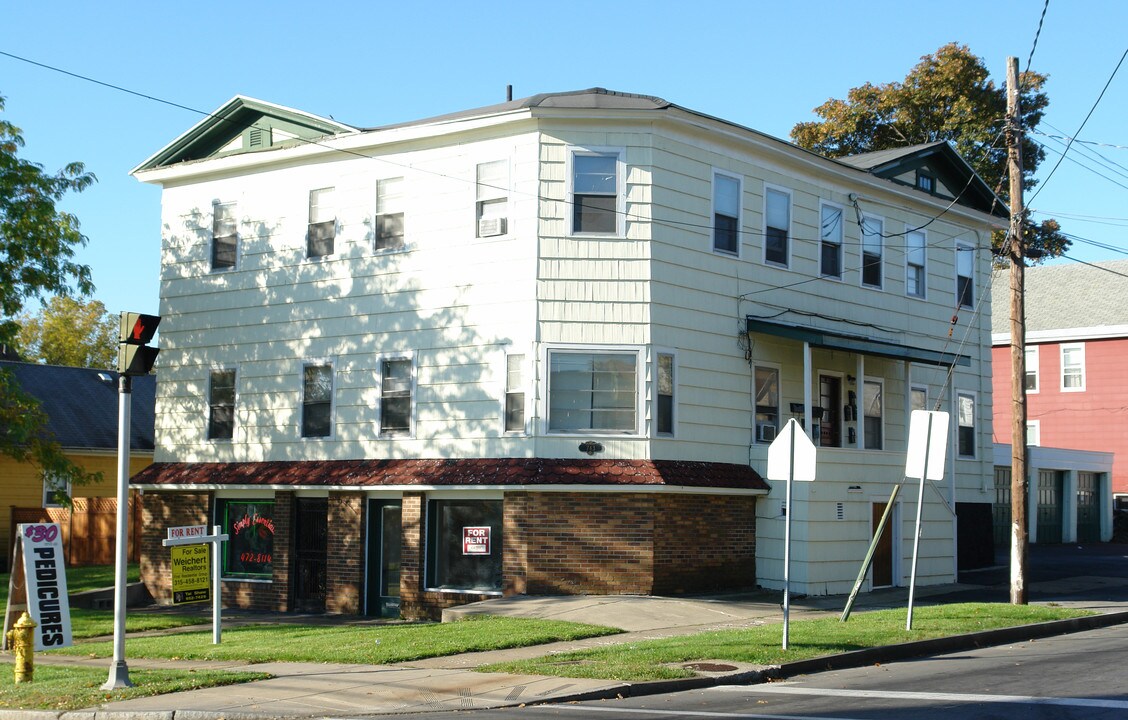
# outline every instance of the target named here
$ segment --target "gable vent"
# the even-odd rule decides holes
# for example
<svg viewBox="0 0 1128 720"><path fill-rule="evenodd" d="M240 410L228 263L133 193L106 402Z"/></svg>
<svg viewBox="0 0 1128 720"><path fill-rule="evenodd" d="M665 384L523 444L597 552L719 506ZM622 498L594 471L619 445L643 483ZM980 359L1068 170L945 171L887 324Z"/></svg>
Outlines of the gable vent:
<svg viewBox="0 0 1128 720"><path fill-rule="evenodd" d="M259 127L249 129L248 140L248 147L261 147L263 144L263 132Z"/></svg>

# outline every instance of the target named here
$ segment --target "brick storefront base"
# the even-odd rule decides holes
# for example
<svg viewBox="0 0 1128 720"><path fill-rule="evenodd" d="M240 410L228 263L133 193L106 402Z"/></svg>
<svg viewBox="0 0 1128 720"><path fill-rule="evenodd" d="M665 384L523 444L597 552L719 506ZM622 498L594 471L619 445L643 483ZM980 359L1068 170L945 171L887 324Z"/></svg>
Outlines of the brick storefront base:
<svg viewBox="0 0 1128 720"><path fill-rule="evenodd" d="M503 587L505 595L638 594L679 594L741 589L755 585L755 497L660 493L562 493L506 492L503 505ZM335 529L328 550L327 613L357 614L364 606L365 496L360 492L330 493L328 514ZM144 494L141 575L154 598L165 604L172 598L168 549L161 546L166 526L208 524L211 499L209 494L149 492ZM401 612L406 619L438 618L442 609L485 599L481 593L434 592L423 589L426 496L422 493L404 493L402 501ZM225 606L272 611L289 611L292 493L279 491L275 496L274 574L271 582L224 581Z"/></svg>

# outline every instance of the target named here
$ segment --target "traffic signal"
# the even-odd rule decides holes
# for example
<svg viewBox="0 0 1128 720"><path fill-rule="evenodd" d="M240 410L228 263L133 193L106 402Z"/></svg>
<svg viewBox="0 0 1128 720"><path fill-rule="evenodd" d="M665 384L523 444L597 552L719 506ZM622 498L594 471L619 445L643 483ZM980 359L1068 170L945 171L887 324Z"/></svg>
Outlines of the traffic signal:
<svg viewBox="0 0 1128 720"><path fill-rule="evenodd" d="M152 338L161 320L160 316L128 312L122 312L120 316L118 372L128 376L141 376L149 373L160 350L146 345Z"/></svg>

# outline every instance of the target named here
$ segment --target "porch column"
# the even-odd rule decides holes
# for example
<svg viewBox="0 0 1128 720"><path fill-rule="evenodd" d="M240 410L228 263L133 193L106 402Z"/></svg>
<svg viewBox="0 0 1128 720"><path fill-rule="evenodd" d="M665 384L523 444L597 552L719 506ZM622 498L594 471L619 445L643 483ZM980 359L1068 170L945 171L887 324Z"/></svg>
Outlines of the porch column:
<svg viewBox="0 0 1128 720"><path fill-rule="evenodd" d="M809 342L804 341L803 346L803 392L804 414L804 429L809 438L814 439L813 433L812 416L812 372L813 374L811 351Z"/></svg>
<svg viewBox="0 0 1128 720"><path fill-rule="evenodd" d="M857 432L857 449L863 449L866 447L865 442L865 395L864 391L865 375L865 364L864 355L858 353L857 357L855 370L856 376L856 399L858 408L855 419L855 423Z"/></svg>

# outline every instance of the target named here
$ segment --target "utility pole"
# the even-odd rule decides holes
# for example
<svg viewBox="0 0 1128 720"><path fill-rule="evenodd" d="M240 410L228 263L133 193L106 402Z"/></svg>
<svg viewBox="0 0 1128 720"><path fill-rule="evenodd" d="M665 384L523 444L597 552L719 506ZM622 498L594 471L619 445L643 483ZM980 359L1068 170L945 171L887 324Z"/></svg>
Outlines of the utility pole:
<svg viewBox="0 0 1128 720"><path fill-rule="evenodd" d="M1026 563L1028 540L1028 494L1026 437L1027 411L1026 397L1024 283L1025 256L1023 186L1021 149L1022 131L1019 107L1018 62L1017 57L1007 57L1007 93L1006 138L1008 158L1010 213L1009 238L1010 288L1011 382L1011 408L1012 412L1011 445L1012 450L1011 503L1010 603L1018 605L1027 605L1026 580Z"/></svg>

